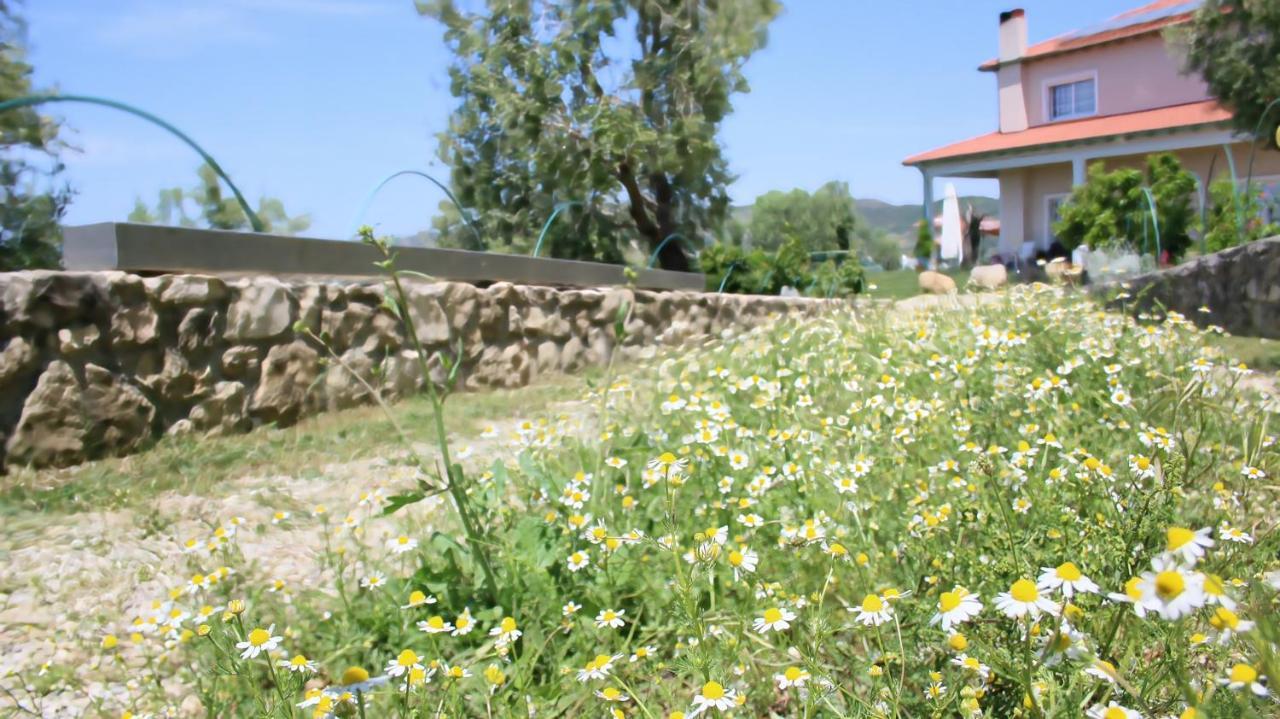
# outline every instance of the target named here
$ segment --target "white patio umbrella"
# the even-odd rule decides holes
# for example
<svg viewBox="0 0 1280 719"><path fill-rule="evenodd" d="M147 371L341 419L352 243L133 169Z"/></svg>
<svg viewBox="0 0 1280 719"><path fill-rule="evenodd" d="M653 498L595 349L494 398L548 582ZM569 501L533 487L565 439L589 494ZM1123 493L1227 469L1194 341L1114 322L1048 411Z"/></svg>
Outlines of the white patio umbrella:
<svg viewBox="0 0 1280 719"><path fill-rule="evenodd" d="M942 229L939 244L941 260L960 260L962 253L962 242L961 219L958 198L953 184L948 183L945 188L945 196L942 209Z"/></svg>

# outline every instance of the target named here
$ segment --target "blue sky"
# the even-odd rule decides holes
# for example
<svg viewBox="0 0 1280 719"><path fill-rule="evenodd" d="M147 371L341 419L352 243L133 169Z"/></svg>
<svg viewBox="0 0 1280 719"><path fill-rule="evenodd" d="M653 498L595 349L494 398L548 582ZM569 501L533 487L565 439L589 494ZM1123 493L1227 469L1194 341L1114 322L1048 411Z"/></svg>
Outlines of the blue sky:
<svg viewBox="0 0 1280 719"><path fill-rule="evenodd" d="M282 198L290 212L312 214L312 236L346 236L372 185L396 169L423 169L444 179L448 173L435 158L435 135L444 125L451 107L440 27L418 14L409 0L31 0L26 5L37 83L67 93L99 95L136 104L174 123L206 147L252 200L263 193ZM769 189L815 188L832 179L849 182L855 196L918 203L922 191L918 172L900 165L908 154L993 130L996 124L995 80L975 67L996 52L998 13L1012 5L984 0L792 0L771 28L769 45L747 65L753 92L740 96L722 134L737 181L730 190L736 204L746 204ZM54 110L72 129L67 138L82 151L67 154L68 178L78 193L67 218L73 224L123 219L139 196L151 202L160 187L191 184L199 160L184 145L141 121L108 109L63 105ZM404 177L383 191L363 219L388 233L409 233L427 226L441 196L439 190ZM1097 22L1142 3L1135 0L1029 0L1025 2L1032 42ZM959 191L997 194L993 181L957 182Z"/></svg>

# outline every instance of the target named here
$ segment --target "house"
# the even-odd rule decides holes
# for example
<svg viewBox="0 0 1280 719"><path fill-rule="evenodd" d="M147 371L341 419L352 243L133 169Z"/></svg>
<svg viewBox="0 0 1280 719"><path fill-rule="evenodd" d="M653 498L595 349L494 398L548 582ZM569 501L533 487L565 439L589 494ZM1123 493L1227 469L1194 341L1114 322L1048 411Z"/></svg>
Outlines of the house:
<svg viewBox="0 0 1280 719"><path fill-rule="evenodd" d="M1202 77L1184 74L1179 49L1165 42L1165 30L1190 20L1200 1L1157 0L1097 25L1028 46L1027 14L1021 9L1000 14L998 56L978 68L996 76L999 130L908 157L903 164L918 168L924 178L924 207L932 206L934 179L946 177L993 178L999 180L1000 208L999 252L1026 257L1050 247L1059 207L1075 185L1085 182L1087 166L1100 159L1109 167L1144 167L1147 154L1172 151L1198 181L1201 207L1211 181L1234 174L1244 182L1252 143L1230 129L1231 112L1212 97ZM1258 150L1254 166L1255 188L1280 189L1280 152Z"/></svg>

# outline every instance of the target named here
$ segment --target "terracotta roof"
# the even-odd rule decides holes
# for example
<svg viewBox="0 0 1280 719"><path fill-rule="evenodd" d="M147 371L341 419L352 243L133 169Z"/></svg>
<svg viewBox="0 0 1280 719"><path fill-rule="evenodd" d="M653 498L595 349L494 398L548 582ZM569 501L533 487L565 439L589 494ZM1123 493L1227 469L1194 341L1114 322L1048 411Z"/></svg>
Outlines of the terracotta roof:
<svg viewBox="0 0 1280 719"><path fill-rule="evenodd" d="M1233 114L1214 99L1198 102L1135 112L1038 125L1017 133L993 132L915 155L904 160L904 165L914 165L926 162L1089 140L1220 123L1230 120Z"/></svg>
<svg viewBox="0 0 1280 719"><path fill-rule="evenodd" d="M1116 16L1097 26L1068 33L1030 46L1018 61L1064 53L1162 30L1166 27L1188 21L1200 4L1200 0L1157 0ZM999 66L999 59L990 59L978 67L983 71L995 71Z"/></svg>

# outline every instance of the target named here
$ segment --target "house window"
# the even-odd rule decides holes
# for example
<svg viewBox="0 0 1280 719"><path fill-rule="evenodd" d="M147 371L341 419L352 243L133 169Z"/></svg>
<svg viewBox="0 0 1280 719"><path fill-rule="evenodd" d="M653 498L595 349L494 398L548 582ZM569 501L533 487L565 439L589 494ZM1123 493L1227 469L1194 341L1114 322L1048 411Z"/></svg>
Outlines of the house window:
<svg viewBox="0 0 1280 719"><path fill-rule="evenodd" d="M1052 120L1060 120L1093 115L1096 111L1096 79L1091 78L1049 86L1049 92L1050 116Z"/></svg>
<svg viewBox="0 0 1280 719"><path fill-rule="evenodd" d="M1046 220L1044 237L1042 249L1047 250L1057 238L1054 232L1054 226L1061 218L1060 212L1062 207L1069 198L1070 194L1055 194L1046 196L1045 201L1045 216Z"/></svg>

